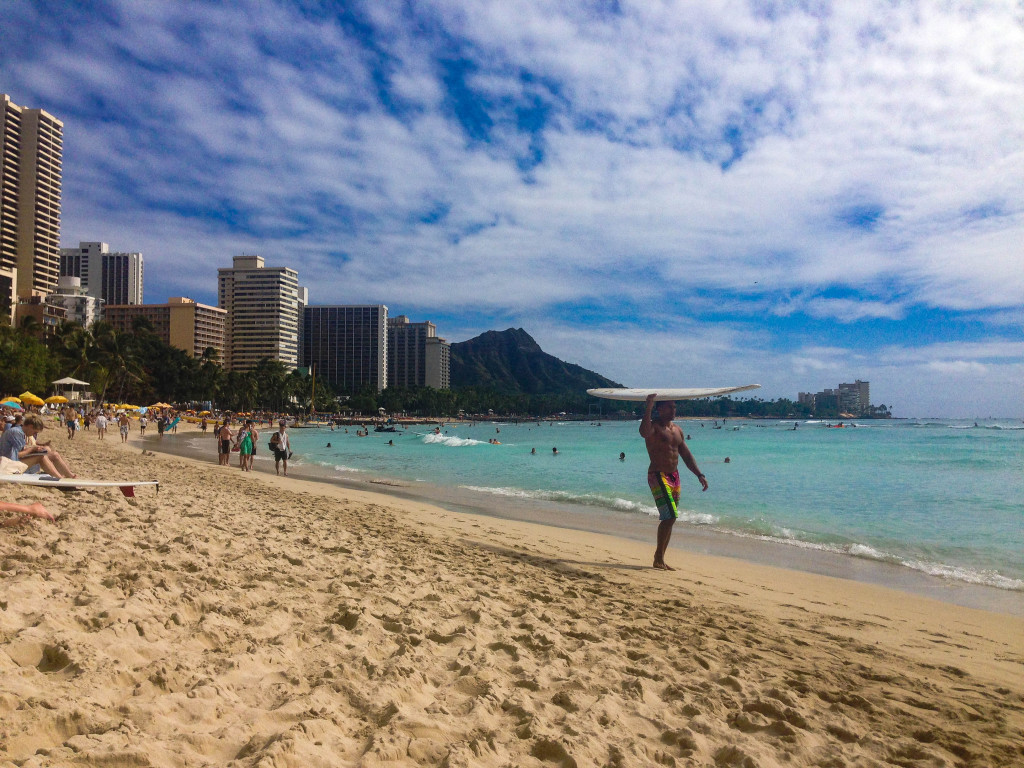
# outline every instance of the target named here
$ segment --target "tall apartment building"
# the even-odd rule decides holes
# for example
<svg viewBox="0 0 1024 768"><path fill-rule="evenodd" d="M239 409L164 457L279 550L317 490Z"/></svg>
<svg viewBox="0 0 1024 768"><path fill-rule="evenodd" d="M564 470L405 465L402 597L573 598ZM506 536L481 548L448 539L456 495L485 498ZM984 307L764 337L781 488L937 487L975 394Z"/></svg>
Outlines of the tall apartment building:
<svg viewBox="0 0 1024 768"><path fill-rule="evenodd" d="M869 382L857 380L854 384L844 383L839 385L838 389L826 389L814 394L803 392L798 393L798 403L808 405L813 411L819 411L833 410L839 413L846 413L854 415L864 415L871 410Z"/></svg>
<svg viewBox="0 0 1024 768"><path fill-rule="evenodd" d="M317 378L328 382L334 390L340 393L354 394L368 385L378 392L382 391L388 384L388 308L384 305L351 305L329 306L305 306L303 321L303 343L302 366L314 366Z"/></svg>
<svg viewBox="0 0 1024 768"><path fill-rule="evenodd" d="M870 408L870 391L869 382L858 380L853 383L841 383L839 387L840 407L842 411L857 415L865 414Z"/></svg>
<svg viewBox="0 0 1024 768"><path fill-rule="evenodd" d="M286 267L265 267L263 258L256 255L240 255L233 257L233 267L218 269L218 306L225 311L225 343L224 366L230 370L248 370L265 358L282 362L291 370L299 365L299 288L297 271Z"/></svg>
<svg viewBox="0 0 1024 768"><path fill-rule="evenodd" d="M134 304L108 305L105 309L105 320L117 330L124 332L133 330L133 321L138 317L144 317L151 323L157 336L170 345L183 350L191 357L201 357L209 346L216 351L218 360L223 360L226 310L198 303L187 297L171 297L166 304Z"/></svg>
<svg viewBox="0 0 1024 768"><path fill-rule="evenodd" d="M387 320L388 336L387 350L388 360L388 386L415 387L429 386L435 389L450 389L450 346L446 340L436 335L436 325L431 322L412 323L406 315L399 315Z"/></svg>
<svg viewBox="0 0 1024 768"><path fill-rule="evenodd" d="M77 248L60 248L60 275L80 278L82 287L88 294L108 305L142 304L144 293L144 259L141 253L110 252L108 244L101 242L81 242Z"/></svg>
<svg viewBox="0 0 1024 768"><path fill-rule="evenodd" d="M4 93L0 111L0 301L12 311L17 300L49 294L56 284L58 275L62 180L63 123L42 109L28 109L15 104Z"/></svg>

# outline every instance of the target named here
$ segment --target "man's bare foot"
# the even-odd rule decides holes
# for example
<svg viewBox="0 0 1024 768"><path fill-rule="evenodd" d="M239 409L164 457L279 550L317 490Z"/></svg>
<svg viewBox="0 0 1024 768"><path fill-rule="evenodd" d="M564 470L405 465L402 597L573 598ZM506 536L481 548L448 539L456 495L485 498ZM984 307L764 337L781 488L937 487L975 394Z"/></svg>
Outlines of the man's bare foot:
<svg viewBox="0 0 1024 768"><path fill-rule="evenodd" d="M662 562L656 562L653 564L653 568L663 570L670 571L674 571L675 569L667 565L665 562L661 561Z"/></svg>

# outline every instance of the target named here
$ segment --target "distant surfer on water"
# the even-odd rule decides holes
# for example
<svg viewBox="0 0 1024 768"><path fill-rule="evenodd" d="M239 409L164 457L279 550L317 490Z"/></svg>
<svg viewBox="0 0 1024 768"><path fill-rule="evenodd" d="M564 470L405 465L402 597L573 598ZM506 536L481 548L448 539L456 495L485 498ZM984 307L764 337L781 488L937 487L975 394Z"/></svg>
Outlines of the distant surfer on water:
<svg viewBox="0 0 1024 768"><path fill-rule="evenodd" d="M657 533L657 544L653 568L665 570L675 570L665 563L664 557L678 513L681 482L678 469L678 461L681 456L684 464L699 480L705 492L708 488L707 480L700 471L691 452L685 443L682 431L673 422L676 411L675 401L655 402L656 392L646 397L644 414L640 427L640 435L645 439L650 461L648 473L648 482L658 508L660 520Z"/></svg>

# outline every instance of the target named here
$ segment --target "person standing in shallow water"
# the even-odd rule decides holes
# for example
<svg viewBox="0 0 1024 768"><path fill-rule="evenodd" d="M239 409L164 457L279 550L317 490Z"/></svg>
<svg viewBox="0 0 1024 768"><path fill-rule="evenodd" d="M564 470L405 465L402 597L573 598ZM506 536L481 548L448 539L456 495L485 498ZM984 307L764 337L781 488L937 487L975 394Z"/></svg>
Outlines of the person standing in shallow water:
<svg viewBox="0 0 1024 768"><path fill-rule="evenodd" d="M673 423L676 410L674 401L655 402L656 394L650 394L645 401L645 411L639 430L645 441L650 460L648 482L658 508L660 520L657 533L657 542L653 565L656 569L675 570L665 563L664 558L678 512L681 484L678 468L678 461L681 456L686 467L698 478L704 492L708 489L707 479L700 471L679 427Z"/></svg>

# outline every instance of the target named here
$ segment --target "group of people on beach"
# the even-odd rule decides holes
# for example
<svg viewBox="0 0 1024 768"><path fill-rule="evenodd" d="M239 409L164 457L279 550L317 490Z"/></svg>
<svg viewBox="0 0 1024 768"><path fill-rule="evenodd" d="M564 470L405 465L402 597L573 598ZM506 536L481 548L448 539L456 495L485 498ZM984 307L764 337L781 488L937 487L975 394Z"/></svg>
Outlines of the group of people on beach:
<svg viewBox="0 0 1024 768"><path fill-rule="evenodd" d="M253 419L246 419L236 433L231 430L229 417L215 423L213 432L217 439L218 449L218 463L223 466L230 466L230 453L235 452L239 453L239 468L244 471L251 471L259 440L259 432ZM288 475L288 460L291 455L290 444L286 419L279 419L278 430L271 434L269 445L275 459L275 473L281 475L283 466L284 477Z"/></svg>
<svg viewBox="0 0 1024 768"><path fill-rule="evenodd" d="M656 569L675 570L664 561L675 521L678 519L681 488L679 461L696 477L705 492L709 487L706 477L701 473L680 429L674 422L676 410L674 401L657 401L655 393L647 397L639 431L645 442L650 461L646 477L659 512L659 519L653 565ZM0 472L7 474L29 471L42 471L56 478L74 478L75 474L62 456L47 442L36 438L46 427L44 420L38 413L16 414L8 412L0 422ZM232 432L229 416L214 424L213 433L217 439L219 465L229 466L231 452L239 452L239 469L251 472L260 434L253 418L247 418L237 432ZM286 420L280 418L277 431L272 434L269 444L275 458L275 473L287 475L291 452ZM116 420L123 442L127 441L130 420L124 411L114 414L101 410L93 415L99 439L104 439L110 421ZM52 519L41 505L13 505L5 503L2 509L17 512L16 520L21 522L35 517ZM80 416L72 407L59 412L59 420L69 426L69 439L74 437ZM140 432L145 433L140 420ZM558 455L557 447L551 453Z"/></svg>

